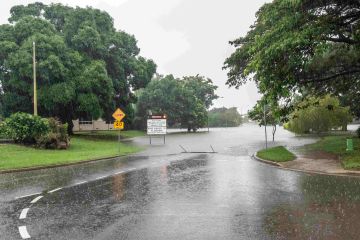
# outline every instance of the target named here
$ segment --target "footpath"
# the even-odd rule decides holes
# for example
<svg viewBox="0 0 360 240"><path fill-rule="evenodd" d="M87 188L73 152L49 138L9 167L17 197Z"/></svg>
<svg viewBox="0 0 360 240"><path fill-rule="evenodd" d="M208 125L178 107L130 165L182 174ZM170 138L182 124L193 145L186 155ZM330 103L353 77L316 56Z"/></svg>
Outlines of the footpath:
<svg viewBox="0 0 360 240"><path fill-rule="evenodd" d="M318 151L320 152L314 152L310 154L304 155L297 155L297 158L295 160L286 162L279 163L261 159L254 154L254 158L259 161L269 164L277 166L284 169L312 173L316 173L332 175L347 175L352 176L356 175L360 176L360 171L352 170L346 170L342 167L340 158L335 155Z"/></svg>

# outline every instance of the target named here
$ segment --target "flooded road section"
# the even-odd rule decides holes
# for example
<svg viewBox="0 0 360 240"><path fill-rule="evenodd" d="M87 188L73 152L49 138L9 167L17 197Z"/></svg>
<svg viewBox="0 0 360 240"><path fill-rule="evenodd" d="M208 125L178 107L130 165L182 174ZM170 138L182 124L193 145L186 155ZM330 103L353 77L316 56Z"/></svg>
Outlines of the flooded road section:
<svg viewBox="0 0 360 240"><path fill-rule="evenodd" d="M261 139L264 130L254 125L247 125L239 128L229 129L217 129L210 133L203 133L195 135L185 135L177 134L168 136L166 146L158 144L148 148L142 155L76 166L14 174L0 174L1 201L0 214L0 239L209 239L357 239L360 233L360 224L357 220L360 212L360 178L338 177L319 175L313 175L283 170L257 162L250 157L253 152L263 147ZM297 138L283 130L279 131L275 144L287 145L291 149L314 140ZM194 151L202 151L211 145L219 152L215 154L199 154L179 153L178 144ZM29 197L13 198L31 190L40 193ZM147 138L136 139L134 144L145 144Z"/></svg>

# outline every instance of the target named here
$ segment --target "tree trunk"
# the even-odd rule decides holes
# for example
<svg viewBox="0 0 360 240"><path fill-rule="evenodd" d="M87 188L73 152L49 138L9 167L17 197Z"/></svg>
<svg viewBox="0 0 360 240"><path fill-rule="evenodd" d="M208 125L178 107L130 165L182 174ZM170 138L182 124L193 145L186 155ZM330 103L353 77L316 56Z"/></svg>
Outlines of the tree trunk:
<svg viewBox="0 0 360 240"><path fill-rule="evenodd" d="M69 136L73 135L73 129L74 125L72 121L72 119L69 119L66 121L68 125L67 131L69 135Z"/></svg>
<svg viewBox="0 0 360 240"><path fill-rule="evenodd" d="M273 137L272 141L274 142L274 137L277 129L276 125L277 124L273 125L272 135Z"/></svg>

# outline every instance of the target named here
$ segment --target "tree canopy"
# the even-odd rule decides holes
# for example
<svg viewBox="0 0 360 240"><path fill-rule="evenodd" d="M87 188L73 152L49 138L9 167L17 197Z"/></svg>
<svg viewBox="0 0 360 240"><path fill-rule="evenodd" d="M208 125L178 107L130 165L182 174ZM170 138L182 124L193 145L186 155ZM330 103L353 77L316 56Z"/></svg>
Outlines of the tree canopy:
<svg viewBox="0 0 360 240"><path fill-rule="evenodd" d="M284 126L288 129L296 133L305 133L314 132L319 133L328 131L334 128L342 128L342 130L347 130L347 124L352 121L352 117L349 111L349 107L342 107L338 99L329 95L322 98L314 97L310 97L305 100L296 103L297 108L290 116L290 121Z"/></svg>
<svg viewBox="0 0 360 240"><path fill-rule="evenodd" d="M180 79L176 79L171 75L163 77L159 76L149 83L149 84L140 94L137 106L137 116L140 125L144 126L147 117L150 111L153 114L166 114L167 116L169 126L173 126L177 124L184 128L195 131L199 128L205 126L207 122L207 109L212 105L212 101L217 98L215 91L217 87L213 85L212 81L201 76L191 76Z"/></svg>
<svg viewBox="0 0 360 240"><path fill-rule="evenodd" d="M256 14L257 20L246 35L231 42L236 48L235 52L225 61L224 68L228 70L228 85L238 87L252 79L256 82L261 92L270 98L277 100L285 100L290 101L293 94L306 90L319 95L330 93L340 97L340 100L349 104L353 112L360 116L359 106L360 70L360 2L356 0L339 1L335 0L275 0L271 3L264 4Z"/></svg>
<svg viewBox="0 0 360 240"><path fill-rule="evenodd" d="M259 126L271 125L272 127L272 136L273 142L275 139L275 134L277 129L277 125L284 121L285 120L282 116L282 110L281 108L276 101L271 101L269 102L264 96L262 99L258 100L255 106L249 111L248 112L248 117L252 120L258 122Z"/></svg>
<svg viewBox="0 0 360 240"><path fill-rule="evenodd" d="M209 126L212 127L236 127L242 124L242 117L238 112L236 107L228 108L222 107L224 108L215 108L211 110L208 112L209 116Z"/></svg>
<svg viewBox="0 0 360 240"><path fill-rule="evenodd" d="M111 115L116 107L122 107L127 114L127 121L131 123L134 112L131 106L137 101L133 91L146 87L156 71L156 64L152 61L139 56L140 50L137 46L135 37L124 32L115 29L113 20L108 13L92 8L73 8L59 4L46 5L41 3L35 3L25 6L21 5L11 8L10 13L9 24L0 25L0 100L4 116L8 116L12 113L19 111L31 113L33 93L32 88L32 44L36 43L37 76L39 96L39 113L43 116L54 116L69 124L69 128L72 129L72 120L80 117L94 119L101 117L107 120L111 119Z"/></svg>

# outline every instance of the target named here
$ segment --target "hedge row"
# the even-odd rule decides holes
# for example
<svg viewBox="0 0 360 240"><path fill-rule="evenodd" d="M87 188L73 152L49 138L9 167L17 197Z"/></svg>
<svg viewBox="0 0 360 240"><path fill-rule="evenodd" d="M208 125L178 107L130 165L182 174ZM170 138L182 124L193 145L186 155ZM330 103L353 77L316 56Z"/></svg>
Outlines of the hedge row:
<svg viewBox="0 0 360 240"><path fill-rule="evenodd" d="M0 124L0 135L2 135L12 139L17 143L29 145L33 145L38 147L50 149L65 149L69 147L69 137L67 133L67 124L63 124L55 118L43 118L29 114L20 112L12 115Z"/></svg>

